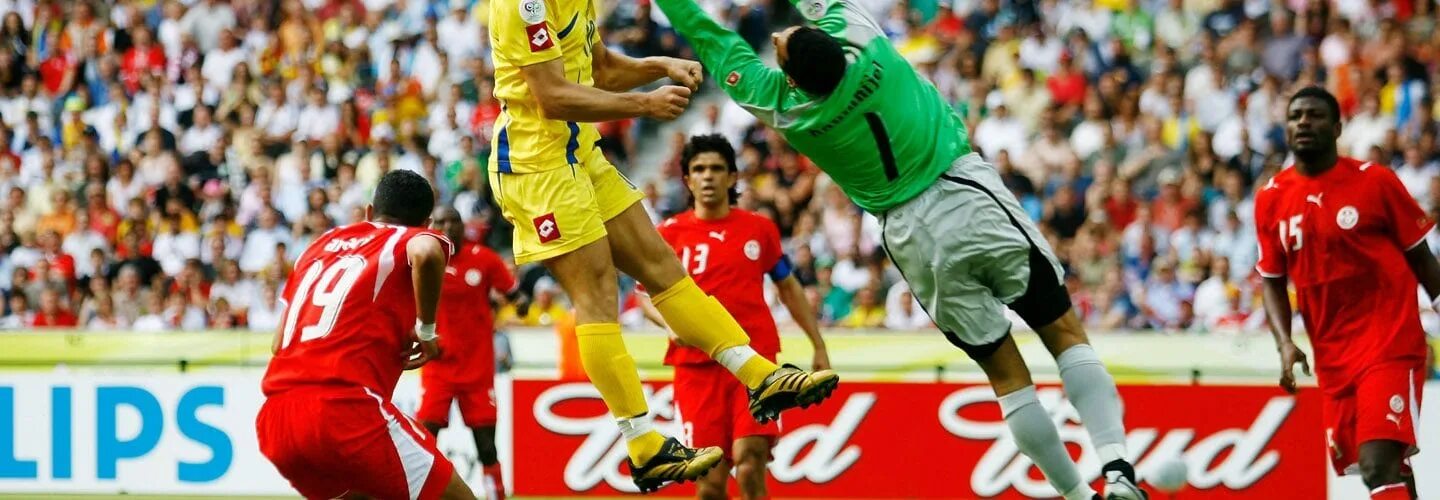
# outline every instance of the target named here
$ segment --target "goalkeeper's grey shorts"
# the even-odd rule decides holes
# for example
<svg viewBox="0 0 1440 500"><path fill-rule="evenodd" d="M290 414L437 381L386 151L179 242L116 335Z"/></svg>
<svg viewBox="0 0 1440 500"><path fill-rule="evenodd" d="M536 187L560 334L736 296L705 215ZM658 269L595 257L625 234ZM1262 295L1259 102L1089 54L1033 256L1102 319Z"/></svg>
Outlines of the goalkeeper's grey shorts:
<svg viewBox="0 0 1440 500"><path fill-rule="evenodd" d="M1011 308L1034 329L1051 324L1065 314L1072 306L1063 282L1063 271L1052 249L998 175L996 169L973 152L957 159L935 183L916 197L881 214L884 249L909 284L911 292L950 341L973 358L983 359L991 355L1009 335L1011 325L1003 309Z"/></svg>

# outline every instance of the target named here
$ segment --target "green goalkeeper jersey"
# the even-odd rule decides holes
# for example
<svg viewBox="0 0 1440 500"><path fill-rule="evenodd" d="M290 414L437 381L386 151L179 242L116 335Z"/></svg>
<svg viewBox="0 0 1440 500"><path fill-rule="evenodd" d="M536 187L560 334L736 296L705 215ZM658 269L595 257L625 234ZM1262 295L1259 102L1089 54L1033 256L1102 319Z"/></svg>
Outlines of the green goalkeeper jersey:
<svg viewBox="0 0 1440 500"><path fill-rule="evenodd" d="M883 212L918 195L936 181L955 159L971 151L963 122L929 81L919 75L891 44L877 23L850 0L790 0L816 27L840 41L845 48L849 64L843 80L831 95L819 99L789 85L783 71L766 66L752 49L739 36L715 23L691 0L655 0L677 31L689 41L699 58L727 94L763 122L781 132L788 142L832 177L858 206L873 213Z"/></svg>

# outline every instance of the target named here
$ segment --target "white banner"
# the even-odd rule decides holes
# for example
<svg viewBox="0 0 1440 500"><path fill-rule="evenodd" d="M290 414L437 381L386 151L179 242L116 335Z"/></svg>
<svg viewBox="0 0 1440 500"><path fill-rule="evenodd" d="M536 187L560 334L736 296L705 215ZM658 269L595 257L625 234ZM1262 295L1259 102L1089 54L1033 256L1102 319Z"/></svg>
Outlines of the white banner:
<svg viewBox="0 0 1440 500"><path fill-rule="evenodd" d="M255 369L184 374L39 373L6 373L0 380L0 493L59 493L221 495L290 495L295 493L257 450L253 421L263 400L259 390L260 372ZM1440 471L1440 382L1428 383L1419 434L1423 451L1412 462L1416 471ZM480 470L468 429L462 428L458 412L452 416L452 427L440 433L441 447L471 485L479 484ZM511 383L503 376L497 383L500 423L496 438L508 484L513 484L511 467ZM1365 490L1357 477L1331 477L1329 497L1333 499L1366 498ZM407 373L397 388L394 403L404 411L414 411L419 379ZM1440 476L1418 473L1423 498L1440 497Z"/></svg>
<svg viewBox="0 0 1440 500"><path fill-rule="evenodd" d="M147 375L8 373L0 381L0 493L41 493L294 495L294 491L257 449L254 420L263 401L260 386L261 371L248 370L222 373ZM470 484L479 484L481 472L472 438L455 410L451 427L440 432L440 446ZM412 414L417 405L418 377L404 376L395 392L395 405ZM509 418L502 418L497 438L502 463L509 463ZM502 415L509 415L509 382L497 379L497 397Z"/></svg>

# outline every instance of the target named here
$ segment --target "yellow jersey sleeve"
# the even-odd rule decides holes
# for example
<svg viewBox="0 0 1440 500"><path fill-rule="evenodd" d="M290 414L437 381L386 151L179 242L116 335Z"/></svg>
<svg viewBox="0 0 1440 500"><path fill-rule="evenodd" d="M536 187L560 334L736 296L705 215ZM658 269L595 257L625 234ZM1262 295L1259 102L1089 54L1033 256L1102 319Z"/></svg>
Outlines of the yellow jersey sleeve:
<svg viewBox="0 0 1440 500"><path fill-rule="evenodd" d="M501 59L517 68L549 61L563 56L554 28L557 24L556 9L545 0L492 0L491 24L494 58Z"/></svg>

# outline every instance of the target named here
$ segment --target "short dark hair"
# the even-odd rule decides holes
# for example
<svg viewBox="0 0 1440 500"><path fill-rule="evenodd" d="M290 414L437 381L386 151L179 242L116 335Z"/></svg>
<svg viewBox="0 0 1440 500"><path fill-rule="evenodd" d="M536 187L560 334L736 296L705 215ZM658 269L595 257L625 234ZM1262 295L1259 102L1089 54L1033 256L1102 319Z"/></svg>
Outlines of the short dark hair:
<svg viewBox="0 0 1440 500"><path fill-rule="evenodd" d="M422 226L430 215L434 207L435 199L433 189L426 179L413 171L397 169L384 174L377 185L372 202L376 216L386 218L407 226Z"/></svg>
<svg viewBox="0 0 1440 500"><path fill-rule="evenodd" d="M729 141L721 135L717 134L692 136L683 149L681 157L681 167L683 176L688 176L690 172L690 164L695 157L703 153L715 153L720 155L726 164L728 171L732 173L738 172L735 152ZM729 199L732 204L738 202L739 193L734 185L729 190Z"/></svg>
<svg viewBox="0 0 1440 500"><path fill-rule="evenodd" d="M1287 107L1292 104L1297 100L1304 98L1314 98L1323 101L1327 106L1332 114L1332 117L1337 124L1341 121L1341 113L1340 106L1336 97L1323 87L1315 85L1311 85L1302 88L1294 93L1287 103Z"/></svg>
<svg viewBox="0 0 1440 500"><path fill-rule="evenodd" d="M811 27L800 27L789 36L787 47L787 58L781 69L795 82L798 88L808 93L819 96L827 96L833 92L843 79L848 64L843 47L839 42L821 30Z"/></svg>

